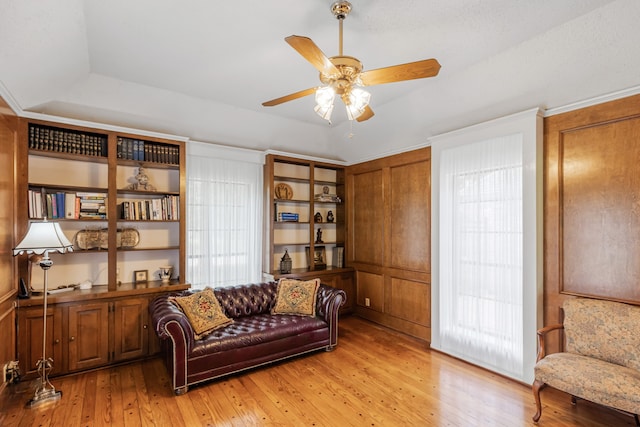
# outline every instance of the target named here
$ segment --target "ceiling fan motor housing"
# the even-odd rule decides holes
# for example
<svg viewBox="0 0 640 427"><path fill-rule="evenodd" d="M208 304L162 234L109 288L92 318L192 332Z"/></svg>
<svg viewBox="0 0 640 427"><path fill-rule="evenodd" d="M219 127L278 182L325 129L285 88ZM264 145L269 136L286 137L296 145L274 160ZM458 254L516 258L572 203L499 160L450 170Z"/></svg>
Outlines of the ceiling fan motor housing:
<svg viewBox="0 0 640 427"><path fill-rule="evenodd" d="M322 72L320 74L320 80L323 84L330 85L333 87L337 94L343 94L348 88L354 84L358 85L362 85L359 78L362 68L362 63L356 58L349 56L335 56L328 59L335 65L339 72L330 74Z"/></svg>

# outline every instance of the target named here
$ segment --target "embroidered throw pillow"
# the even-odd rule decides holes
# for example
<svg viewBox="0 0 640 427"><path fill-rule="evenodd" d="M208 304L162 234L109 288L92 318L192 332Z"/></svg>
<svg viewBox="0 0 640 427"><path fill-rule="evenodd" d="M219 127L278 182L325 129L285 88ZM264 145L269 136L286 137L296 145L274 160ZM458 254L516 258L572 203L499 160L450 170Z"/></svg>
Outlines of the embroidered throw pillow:
<svg viewBox="0 0 640 427"><path fill-rule="evenodd" d="M315 311L317 294L321 279L317 278L312 280L302 281L291 279L280 279L278 285L275 305L270 313L274 314L293 314L311 316L315 316Z"/></svg>
<svg viewBox="0 0 640 427"><path fill-rule="evenodd" d="M178 297L172 297L171 299L186 315L195 333L195 339L200 339L210 333L214 330L225 326L233 322L233 319L227 317L222 309L215 295L213 289L207 287L203 290L192 294L188 296Z"/></svg>

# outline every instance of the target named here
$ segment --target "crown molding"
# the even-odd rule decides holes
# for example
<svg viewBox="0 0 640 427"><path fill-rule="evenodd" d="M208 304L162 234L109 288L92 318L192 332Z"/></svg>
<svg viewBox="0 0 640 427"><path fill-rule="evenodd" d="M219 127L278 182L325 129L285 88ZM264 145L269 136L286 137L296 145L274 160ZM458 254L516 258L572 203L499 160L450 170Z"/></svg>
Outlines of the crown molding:
<svg viewBox="0 0 640 427"><path fill-rule="evenodd" d="M603 95L591 98L562 106L548 109L544 111L544 117L547 117L585 108L615 100L635 95L640 94L640 85Z"/></svg>

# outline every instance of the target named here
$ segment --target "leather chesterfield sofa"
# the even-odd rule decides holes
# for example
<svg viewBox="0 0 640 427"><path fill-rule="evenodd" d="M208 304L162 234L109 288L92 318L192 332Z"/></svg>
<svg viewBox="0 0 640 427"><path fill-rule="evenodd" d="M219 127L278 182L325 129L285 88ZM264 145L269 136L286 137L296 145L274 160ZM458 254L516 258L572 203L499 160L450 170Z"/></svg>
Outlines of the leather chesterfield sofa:
<svg viewBox="0 0 640 427"><path fill-rule="evenodd" d="M330 352L337 345L338 333L338 311L347 299L344 291L324 285L319 286L316 304L316 317L284 314L270 314L277 296L277 281L266 283L239 285L214 289L214 293L226 315L235 321L231 324L216 330L197 341L190 323L184 313L170 300L170 296L183 296L198 292L192 290L160 296L152 301L149 307L153 327L160 339L162 355L171 378L173 391L179 395L187 392L189 386L209 380L294 356L322 349Z"/></svg>

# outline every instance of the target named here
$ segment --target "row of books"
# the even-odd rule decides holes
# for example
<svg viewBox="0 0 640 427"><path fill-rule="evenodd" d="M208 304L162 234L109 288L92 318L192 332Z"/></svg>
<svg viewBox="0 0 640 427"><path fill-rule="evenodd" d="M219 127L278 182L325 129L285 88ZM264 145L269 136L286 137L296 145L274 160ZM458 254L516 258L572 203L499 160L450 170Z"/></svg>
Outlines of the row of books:
<svg viewBox="0 0 640 427"><path fill-rule="evenodd" d="M85 133L77 131L34 125L29 125L29 148L39 150L82 155L107 157L107 135Z"/></svg>
<svg viewBox="0 0 640 427"><path fill-rule="evenodd" d="M344 246L337 246L333 248L332 257L332 263L333 267L338 268L343 268L344 266Z"/></svg>
<svg viewBox="0 0 640 427"><path fill-rule="evenodd" d="M277 215L277 221L280 222L298 222L299 220L299 214L297 213L283 212L279 212Z"/></svg>
<svg viewBox="0 0 640 427"><path fill-rule="evenodd" d="M122 159L178 165L180 161L179 156L179 147L175 146L157 143L135 139L122 137L118 137L116 151L118 158Z"/></svg>
<svg viewBox="0 0 640 427"><path fill-rule="evenodd" d="M156 220L160 221L165 220L179 220L179 204L180 206L179 196L168 195L161 198L134 200L126 200L121 203L121 219L128 220Z"/></svg>
<svg viewBox="0 0 640 427"><path fill-rule="evenodd" d="M107 193L80 192L76 193L70 192L47 192L43 189L38 190L30 189L28 193L28 206L30 218L70 219L107 219Z"/></svg>

